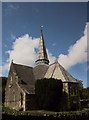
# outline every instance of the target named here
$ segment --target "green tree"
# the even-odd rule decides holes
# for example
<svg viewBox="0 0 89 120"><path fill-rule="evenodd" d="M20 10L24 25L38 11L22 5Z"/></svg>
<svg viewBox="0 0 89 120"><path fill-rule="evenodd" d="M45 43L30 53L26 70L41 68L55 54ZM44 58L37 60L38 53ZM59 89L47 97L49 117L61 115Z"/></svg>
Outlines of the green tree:
<svg viewBox="0 0 89 120"><path fill-rule="evenodd" d="M44 79L37 80L35 84L35 91L37 98L39 109L43 109L57 111L58 109L59 104L60 104L62 93L62 89L63 87L62 82L63 81L52 78L49 78L51 79L44 78Z"/></svg>
<svg viewBox="0 0 89 120"><path fill-rule="evenodd" d="M89 87L87 88L83 88L82 91L81 95L81 99L89 99Z"/></svg>

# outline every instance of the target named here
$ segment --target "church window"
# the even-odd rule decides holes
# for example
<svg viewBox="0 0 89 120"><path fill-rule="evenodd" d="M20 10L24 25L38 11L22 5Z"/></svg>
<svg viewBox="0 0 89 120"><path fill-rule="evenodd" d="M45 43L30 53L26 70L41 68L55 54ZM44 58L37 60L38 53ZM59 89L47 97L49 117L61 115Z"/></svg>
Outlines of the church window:
<svg viewBox="0 0 89 120"><path fill-rule="evenodd" d="M21 106L23 105L23 94L21 92L20 94Z"/></svg>
<svg viewBox="0 0 89 120"><path fill-rule="evenodd" d="M71 95L76 95L77 94L77 90L74 86L72 89L71 87Z"/></svg>

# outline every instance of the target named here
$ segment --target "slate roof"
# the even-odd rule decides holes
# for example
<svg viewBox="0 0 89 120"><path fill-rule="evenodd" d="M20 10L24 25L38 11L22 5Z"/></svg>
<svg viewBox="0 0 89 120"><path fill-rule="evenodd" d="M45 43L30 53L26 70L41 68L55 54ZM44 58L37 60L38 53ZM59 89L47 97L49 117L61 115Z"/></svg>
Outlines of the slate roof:
<svg viewBox="0 0 89 120"><path fill-rule="evenodd" d="M58 62L56 62L50 65L49 66L49 67L44 77L49 78L61 79L63 83L64 82L76 82L74 83L78 82L77 79L76 79L65 70Z"/></svg>
<svg viewBox="0 0 89 120"><path fill-rule="evenodd" d="M35 80L33 72L33 68L28 66L18 64L12 63L12 65L16 73L16 76L18 76L18 80L21 81L21 82L18 82L18 84L22 89L23 90L27 93L30 94L35 94L35 85L34 87L35 83ZM22 82L22 84L20 83Z"/></svg>
<svg viewBox="0 0 89 120"><path fill-rule="evenodd" d="M63 83L64 82L71 82L76 83L79 81L76 79L67 72L58 62L56 62L50 65L42 64L44 65L39 65L35 67L34 68L23 65L19 65L19 64L12 63L15 70L16 74L18 77L18 79L22 81L22 85L21 83L18 83L19 85L26 93L31 94L35 94L35 81L38 79L46 78L50 78L61 79Z"/></svg>
<svg viewBox="0 0 89 120"><path fill-rule="evenodd" d="M39 65L33 68L33 69L35 80L44 78L45 75L49 67L49 65L43 64L44 65Z"/></svg>
<svg viewBox="0 0 89 120"><path fill-rule="evenodd" d="M28 66L17 64L13 63L14 67L15 70L17 74L20 79L21 80L25 82L26 84L30 85L34 85L35 80L33 72L33 68Z"/></svg>
<svg viewBox="0 0 89 120"><path fill-rule="evenodd" d="M26 93L31 94L35 94L35 86L33 85L25 85L19 84L19 85Z"/></svg>
<svg viewBox="0 0 89 120"><path fill-rule="evenodd" d="M19 85L26 93L31 94L35 94L35 82L37 79L41 79L45 77L44 76L49 66L47 65L39 65L33 68L28 66L18 64L14 63L12 63L12 65L16 73L16 76L18 76L19 81L22 81L22 84L18 82Z"/></svg>

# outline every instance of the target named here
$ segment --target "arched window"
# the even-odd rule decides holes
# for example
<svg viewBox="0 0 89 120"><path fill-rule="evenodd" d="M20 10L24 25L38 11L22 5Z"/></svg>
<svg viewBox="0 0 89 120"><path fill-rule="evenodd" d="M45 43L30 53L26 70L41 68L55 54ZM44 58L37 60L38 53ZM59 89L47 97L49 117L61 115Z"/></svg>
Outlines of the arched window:
<svg viewBox="0 0 89 120"><path fill-rule="evenodd" d="M20 95L21 106L23 106L23 94L21 92Z"/></svg>

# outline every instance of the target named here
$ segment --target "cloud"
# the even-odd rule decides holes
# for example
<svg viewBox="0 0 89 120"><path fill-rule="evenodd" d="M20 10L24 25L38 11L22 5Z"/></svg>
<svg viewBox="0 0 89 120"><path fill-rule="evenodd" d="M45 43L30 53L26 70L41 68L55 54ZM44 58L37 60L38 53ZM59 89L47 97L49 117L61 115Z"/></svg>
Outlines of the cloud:
<svg viewBox="0 0 89 120"><path fill-rule="evenodd" d="M16 39L16 37L12 32L11 34L11 39L14 40Z"/></svg>
<svg viewBox="0 0 89 120"><path fill-rule="evenodd" d="M7 51L8 55L9 53L9 58L7 62L9 62L13 59L14 62L21 64L28 65L28 66L32 65L33 67L34 63L35 59L36 61L36 53L35 49L38 48L39 38L35 38L31 39L33 38L31 37L27 34L23 36L16 39L14 43L13 41L12 50Z"/></svg>
<svg viewBox="0 0 89 120"><path fill-rule="evenodd" d="M87 28L87 49L88 51L87 58L89 62L89 23L88 21Z"/></svg>
<svg viewBox="0 0 89 120"><path fill-rule="evenodd" d="M7 2L6 4L5 2L5 8L3 8L4 11L6 15L10 15L14 13L12 12L17 12L19 8L20 7L16 4L12 4L14 3Z"/></svg>
<svg viewBox="0 0 89 120"><path fill-rule="evenodd" d="M48 58L50 62L50 64L54 63L56 59L55 55L54 57L53 54L47 49Z"/></svg>
<svg viewBox="0 0 89 120"><path fill-rule="evenodd" d="M56 43L53 43L52 46L56 46Z"/></svg>
<svg viewBox="0 0 89 120"><path fill-rule="evenodd" d="M16 38L12 45L11 50L6 51L7 55L8 53L8 58L6 62L3 66L2 73L4 73L9 70L10 63L13 58L13 60L14 62L20 64L26 65L28 66L32 66L32 68L35 64L35 60L36 60L37 53L36 51L38 47L39 41L40 38L33 38L31 37L27 34L24 35L18 38ZM59 55L58 60L60 64L63 64L61 65L65 67L64 68L68 69L73 66L77 64L83 63L87 61L87 25L89 24L87 24L84 31L84 35L78 40L77 40L75 44L69 47L68 52L68 54L67 55L61 54ZM50 60L50 64L54 62L55 62L56 58L47 48L48 58ZM0 70L1 72L1 67Z"/></svg>
<svg viewBox="0 0 89 120"><path fill-rule="evenodd" d="M89 24L86 24L84 32L84 35L78 40L77 40L75 44L69 47L68 54L67 55L61 54L59 56L59 60L58 58L59 63L63 65L66 69L68 69L73 66L77 64L86 62L87 60L87 25Z"/></svg>
<svg viewBox="0 0 89 120"><path fill-rule="evenodd" d="M9 70L10 64L12 60L16 63L19 64L27 65L28 66L32 66L32 68L35 64L35 61L37 56L37 52L36 51L38 47L39 41L40 38L33 38L31 37L27 34L26 34L18 38L16 38L16 39L13 43L11 49L11 50L6 51L6 55L7 53L9 57L6 62L3 66L3 71L2 69L3 74ZM50 64L54 62L56 58L50 53L48 49L47 48L48 57L50 61Z"/></svg>
<svg viewBox="0 0 89 120"><path fill-rule="evenodd" d="M18 38L15 38L17 39L13 42L11 50L6 51L6 54L8 54L8 60L7 58L6 63L4 63L2 71L2 74L5 74L7 71L7 74L10 66L10 64L12 60L12 58L14 62L18 64L21 64L30 66L34 66L36 58L36 54L37 54L35 49L39 48L38 47L39 42L39 38L33 38L31 37L27 34L24 35Z"/></svg>

